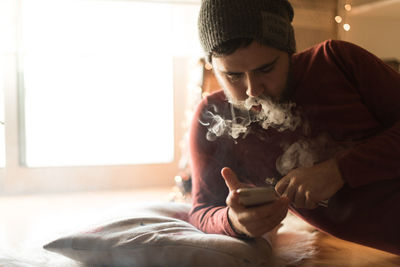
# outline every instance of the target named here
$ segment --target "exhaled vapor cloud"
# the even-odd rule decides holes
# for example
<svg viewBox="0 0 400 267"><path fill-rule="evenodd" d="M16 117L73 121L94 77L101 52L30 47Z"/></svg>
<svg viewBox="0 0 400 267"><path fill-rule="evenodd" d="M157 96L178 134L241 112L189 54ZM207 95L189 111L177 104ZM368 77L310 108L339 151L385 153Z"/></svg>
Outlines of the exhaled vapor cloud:
<svg viewBox="0 0 400 267"><path fill-rule="evenodd" d="M215 141L219 136L228 135L235 139L240 137L245 138L249 130L251 123L258 123L262 128L267 129L271 127L276 129L279 131L289 130L293 131L300 125L301 121L300 116L294 112L295 103L278 103L266 97L250 97L244 101L231 101L231 109L232 119L225 119L214 110L214 112L208 110L204 115L205 121L201 121L202 124L207 127L208 131L206 136L208 141ZM252 111L252 106L261 106L261 111Z"/></svg>
<svg viewBox="0 0 400 267"><path fill-rule="evenodd" d="M304 136L300 136L296 142L289 144L282 143L283 153L278 158L276 162L276 170L283 176L293 169L301 167L310 167L317 163L330 158L344 147L339 148L328 134L322 134L312 139L306 137L309 125L305 122L302 123L300 115L295 112L295 103L279 103L265 97L259 98L251 97L244 101L230 101L231 105L231 115L232 119L224 119L218 112L217 108L214 106L212 111L208 110L203 117L204 121L200 122L208 129L206 136L207 140L213 141L222 136L230 136L234 139L246 137L250 129L250 124L254 123L258 123L262 128L267 129L271 127L281 132L287 130L293 131L302 124ZM252 111L252 107L261 105L261 111Z"/></svg>

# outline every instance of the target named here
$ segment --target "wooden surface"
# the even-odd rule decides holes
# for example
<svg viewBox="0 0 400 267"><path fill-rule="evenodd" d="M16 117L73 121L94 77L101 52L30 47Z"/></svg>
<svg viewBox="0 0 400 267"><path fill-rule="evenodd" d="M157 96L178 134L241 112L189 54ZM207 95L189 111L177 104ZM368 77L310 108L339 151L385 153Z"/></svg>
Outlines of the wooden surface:
<svg viewBox="0 0 400 267"><path fill-rule="evenodd" d="M400 256L395 255L374 249L356 244L341 240L319 232L316 244L319 251L317 255L311 259L305 261L299 266L304 267L370 267L400 267Z"/></svg>

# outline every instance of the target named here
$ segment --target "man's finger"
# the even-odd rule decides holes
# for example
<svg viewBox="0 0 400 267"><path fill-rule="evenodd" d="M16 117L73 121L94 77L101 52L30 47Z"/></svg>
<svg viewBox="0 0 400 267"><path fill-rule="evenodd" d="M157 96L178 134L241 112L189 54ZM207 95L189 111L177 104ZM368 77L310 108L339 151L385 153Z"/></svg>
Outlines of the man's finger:
<svg viewBox="0 0 400 267"><path fill-rule="evenodd" d="M221 174L224 179L226 184L230 191L235 191L240 188L242 187L242 186L238 179L236 175L230 168L226 167L225 167L221 170Z"/></svg>
<svg viewBox="0 0 400 267"><path fill-rule="evenodd" d="M239 203L239 199L238 194L236 191L230 191L230 193L227 198L226 201L227 206L229 206L233 208L237 211L245 206Z"/></svg>
<svg viewBox="0 0 400 267"><path fill-rule="evenodd" d="M280 195L282 195L284 193L290 182L290 178L287 176L284 177L277 183L275 187L275 191Z"/></svg>
<svg viewBox="0 0 400 267"><path fill-rule="evenodd" d="M314 202L316 201L313 201L310 195L310 193L308 190L305 194L306 199L305 200L305 207L308 209L315 209L318 205Z"/></svg>

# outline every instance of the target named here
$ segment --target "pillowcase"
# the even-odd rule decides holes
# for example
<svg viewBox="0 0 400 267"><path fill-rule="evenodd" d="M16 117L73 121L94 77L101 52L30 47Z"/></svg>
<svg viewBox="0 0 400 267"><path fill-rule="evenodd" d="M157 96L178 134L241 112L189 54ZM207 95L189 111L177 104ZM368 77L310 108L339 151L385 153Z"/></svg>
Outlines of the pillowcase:
<svg viewBox="0 0 400 267"><path fill-rule="evenodd" d="M187 216L190 206L172 203L158 205L148 205L134 216L103 224L85 231L59 238L44 246L46 250L58 253L75 260L89 265L112 266L138 266L142 267L169 266L188 266L192 267L217 266L273 266L272 250L269 242L262 238L251 240L243 240L223 235L205 234L184 220Z"/></svg>

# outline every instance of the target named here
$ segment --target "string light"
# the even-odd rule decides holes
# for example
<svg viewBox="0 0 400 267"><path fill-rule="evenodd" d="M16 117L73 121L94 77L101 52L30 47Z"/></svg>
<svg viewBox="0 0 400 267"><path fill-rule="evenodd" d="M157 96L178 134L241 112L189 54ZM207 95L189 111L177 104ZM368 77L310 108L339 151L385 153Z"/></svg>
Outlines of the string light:
<svg viewBox="0 0 400 267"><path fill-rule="evenodd" d="M352 10L352 6L350 2L350 0L346 0L344 5L344 9L348 12L350 12ZM338 15L334 18L336 22L336 23L341 24L343 22L345 22L343 17L339 15ZM343 26L342 26L345 31L349 31L351 27L350 26L348 23L344 23Z"/></svg>
<svg viewBox="0 0 400 267"><path fill-rule="evenodd" d="M342 17L341 16L337 16L336 15L335 20L337 23L341 23L342 21Z"/></svg>
<svg viewBox="0 0 400 267"><path fill-rule="evenodd" d="M206 70L212 70L212 65L210 63L206 62L204 66Z"/></svg>

